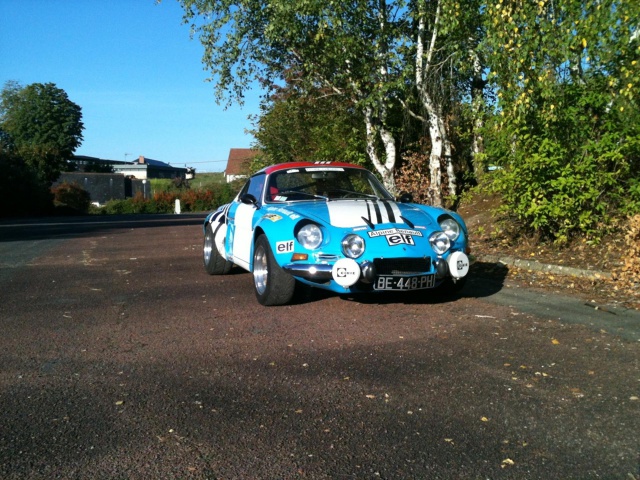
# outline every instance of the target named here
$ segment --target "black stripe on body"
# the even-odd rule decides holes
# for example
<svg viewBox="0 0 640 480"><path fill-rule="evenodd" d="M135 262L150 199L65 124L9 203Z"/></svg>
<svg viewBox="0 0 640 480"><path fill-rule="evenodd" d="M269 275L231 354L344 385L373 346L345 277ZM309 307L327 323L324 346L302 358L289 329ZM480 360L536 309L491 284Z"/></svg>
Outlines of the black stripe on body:
<svg viewBox="0 0 640 480"><path fill-rule="evenodd" d="M376 216L376 223L380 224L381 222L382 224L382 217L380 207L377 201L374 201L373 205L375 210Z"/></svg>
<svg viewBox="0 0 640 480"><path fill-rule="evenodd" d="M396 223L395 215L392 208L388 201L384 200L382 202L387 212L389 218L389 222L392 223Z"/></svg>

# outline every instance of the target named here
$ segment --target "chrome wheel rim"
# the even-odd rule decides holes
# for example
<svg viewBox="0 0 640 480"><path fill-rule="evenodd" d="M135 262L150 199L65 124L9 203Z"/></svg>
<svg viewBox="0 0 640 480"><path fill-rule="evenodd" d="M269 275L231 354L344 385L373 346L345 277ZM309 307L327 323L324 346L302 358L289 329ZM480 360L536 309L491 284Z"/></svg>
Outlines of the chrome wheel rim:
<svg viewBox="0 0 640 480"><path fill-rule="evenodd" d="M256 247L254 258L253 272L255 288L258 294L261 295L265 292L267 285L268 269L266 251L261 245Z"/></svg>
<svg viewBox="0 0 640 480"><path fill-rule="evenodd" d="M213 241L213 236L209 234L205 235L203 251L204 258L204 262L208 265L211 259L212 252L212 248L214 248Z"/></svg>

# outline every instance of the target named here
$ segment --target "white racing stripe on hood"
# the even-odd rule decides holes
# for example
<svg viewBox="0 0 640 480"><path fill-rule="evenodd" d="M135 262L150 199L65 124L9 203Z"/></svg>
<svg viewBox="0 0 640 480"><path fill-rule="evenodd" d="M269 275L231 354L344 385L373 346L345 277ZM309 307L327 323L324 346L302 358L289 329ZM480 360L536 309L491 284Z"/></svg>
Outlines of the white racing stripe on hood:
<svg viewBox="0 0 640 480"><path fill-rule="evenodd" d="M336 227L354 227L367 225L366 219L374 224L389 223L398 223L403 221L400 218L401 213L395 202L391 201L365 200L348 200L344 201L339 200L327 202L330 224Z"/></svg>

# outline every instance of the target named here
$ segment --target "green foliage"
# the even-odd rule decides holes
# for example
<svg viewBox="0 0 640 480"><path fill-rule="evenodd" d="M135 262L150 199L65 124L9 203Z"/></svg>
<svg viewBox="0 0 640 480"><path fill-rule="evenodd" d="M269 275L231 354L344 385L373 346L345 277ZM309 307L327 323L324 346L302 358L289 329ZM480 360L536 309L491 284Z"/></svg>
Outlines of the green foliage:
<svg viewBox="0 0 640 480"><path fill-rule="evenodd" d="M52 83L41 84L35 83L23 88L13 81L5 85L0 95L0 128L8 138L6 143L30 166L38 173L42 180L50 183L56 180L61 172L66 169L67 161L82 141L82 132L83 128L81 108L70 100L64 90L58 88Z"/></svg>
<svg viewBox="0 0 640 480"><path fill-rule="evenodd" d="M543 236L562 242L579 232L593 238L601 237L619 214L638 212L638 171L640 155L640 118L623 116L620 109L613 108L607 103L608 95L601 89L601 79L594 78L586 85L567 84L559 86L552 99L561 107L554 110L553 114L542 118L530 113L526 126L516 129L501 128L506 138L493 144L495 158L502 158L504 169L496 172L493 186L503 197L507 211Z"/></svg>
<svg viewBox="0 0 640 480"><path fill-rule="evenodd" d="M536 230L544 237L562 242L579 233L595 239L600 238L621 215L638 211L640 112L637 97L640 74L640 41L629 18L640 17L640 3L619 1L603 2L570 0L558 4L542 0L538 2L488 4L486 19L487 36L484 45L491 70L489 77L498 99L495 112L485 131L487 160L504 168L494 175L494 189L504 196L506 210L530 230Z"/></svg>
<svg viewBox="0 0 640 480"><path fill-rule="evenodd" d="M2 192L3 200L0 204L0 217L10 217L40 215L51 213L53 205L53 198L47 183L41 180L35 171L16 154L0 145L0 192Z"/></svg>
<svg viewBox="0 0 640 480"><path fill-rule="evenodd" d="M70 183L64 182L59 185L51 189L54 196L54 205L57 210L61 210L70 213L88 213L90 204L91 204L90 194L79 185L76 183Z"/></svg>
<svg viewBox="0 0 640 480"><path fill-rule="evenodd" d="M292 85L288 85L286 89L281 89L278 95L271 97L270 101L263 103L261 114L255 121L255 129L253 133L257 141L257 147L263 153L252 167L252 171L265 164L271 164L295 161L343 161L359 164L366 164L364 122L359 114L346 103L333 96L322 96L320 91L304 95Z"/></svg>
<svg viewBox="0 0 640 480"><path fill-rule="evenodd" d="M640 43L636 18L640 18L640 3L626 0L582 0L518 2L461 0L362 2L339 2L315 0L288 0L236 2L232 0L179 0L185 8L185 21L189 21L205 47L203 62L213 75L219 96L242 101L242 93L257 79L269 87L288 82L295 84L284 97L268 102L256 123L256 135L265 154L255 165L303 158L328 159L336 154L356 158L364 152L381 152L387 146L416 144L406 121L398 121L399 103L416 118L423 116L421 135L452 142L452 158L459 179L471 184L470 172L479 165L497 165L503 168L490 175L494 190L503 195L508 212L526 228L561 242L578 233L597 238L622 214L637 212L640 201L639 127ZM425 143L423 149L402 151L409 160L404 179L420 191L430 187L424 153L431 147ZM367 143L361 143L362 129L348 130L356 116L367 119ZM469 159L478 139L483 140L486 150L477 157L473 167ZM382 131L393 132L395 142L381 142ZM486 100L484 107L476 100L484 93Z"/></svg>

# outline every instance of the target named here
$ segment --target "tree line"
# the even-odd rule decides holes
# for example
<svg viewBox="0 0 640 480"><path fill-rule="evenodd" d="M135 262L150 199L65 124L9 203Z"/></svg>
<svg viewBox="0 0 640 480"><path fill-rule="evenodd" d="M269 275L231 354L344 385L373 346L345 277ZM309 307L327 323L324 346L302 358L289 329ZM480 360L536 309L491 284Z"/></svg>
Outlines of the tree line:
<svg viewBox="0 0 640 480"><path fill-rule="evenodd" d="M436 205L451 205L465 187L479 182L502 196L505 212L525 230L534 230L551 240L564 241L577 234L599 238L623 216L640 212L640 117L637 91L640 80L640 3L630 0L526 0L240 0L181 0L185 19L204 46L203 65L211 72L219 102L242 102L244 92L259 82L268 92L254 121L256 139L266 162L303 159L338 159L370 164L393 193L406 185L421 185L420 198Z"/></svg>
<svg viewBox="0 0 640 480"><path fill-rule="evenodd" d="M0 189L3 193L3 204L0 210L0 215L8 216L50 213L53 206L53 197L50 189L52 182L58 179L61 172L69 168L68 162L75 150L81 145L83 128L81 108L69 99L67 93L52 83L35 83L25 87L14 81L7 82L0 93L0 176Z"/></svg>

